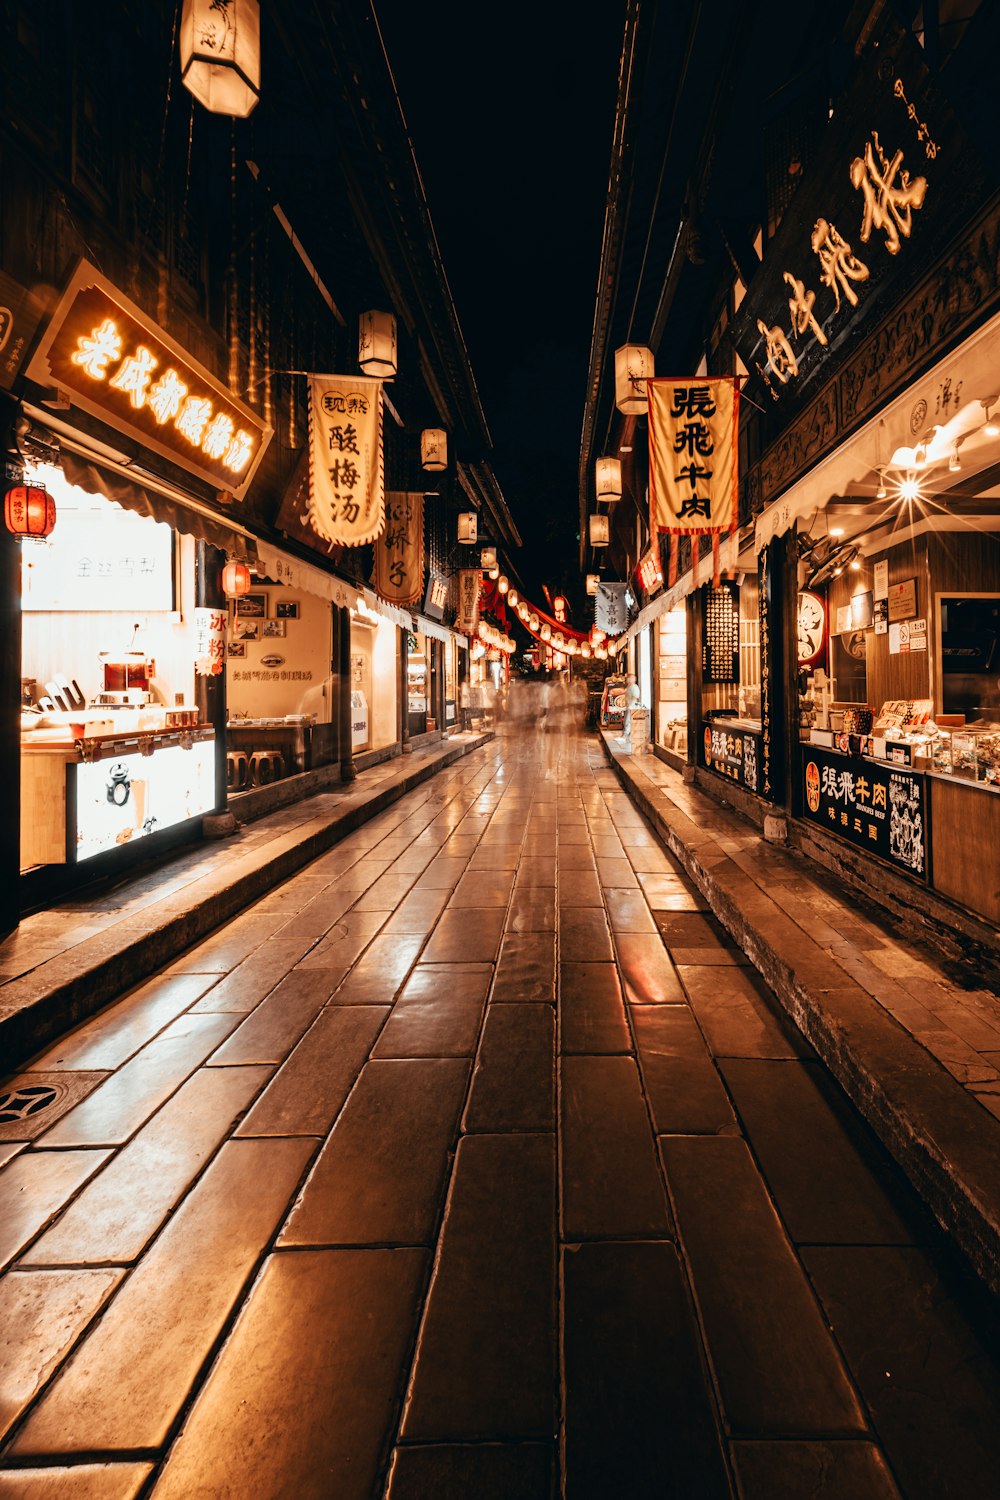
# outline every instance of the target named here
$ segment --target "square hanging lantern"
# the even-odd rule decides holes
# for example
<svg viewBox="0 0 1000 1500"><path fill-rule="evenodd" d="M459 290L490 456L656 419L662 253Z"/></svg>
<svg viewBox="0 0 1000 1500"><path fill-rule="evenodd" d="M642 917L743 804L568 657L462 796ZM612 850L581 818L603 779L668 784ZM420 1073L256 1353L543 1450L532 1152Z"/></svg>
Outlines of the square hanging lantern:
<svg viewBox="0 0 1000 1500"><path fill-rule="evenodd" d="M358 359L361 369L370 377L391 380L397 374L397 336L396 317L391 313L375 310L370 310L361 314L359 320L359 350Z"/></svg>
<svg viewBox="0 0 1000 1500"><path fill-rule="evenodd" d="M600 580L600 576L597 574L586 574L586 592L588 596L596 596Z"/></svg>
<svg viewBox="0 0 1000 1500"><path fill-rule="evenodd" d="M246 119L259 101L261 69L259 0L184 0L179 36L181 79L185 87L209 112Z"/></svg>
<svg viewBox="0 0 1000 1500"><path fill-rule="evenodd" d="M622 496L622 468L620 459L605 456L596 459L596 493L598 501L617 502Z"/></svg>
<svg viewBox="0 0 1000 1500"><path fill-rule="evenodd" d="M447 435L445 431L440 429L424 429L421 434L421 464L426 471L437 472L443 471L447 465Z"/></svg>
<svg viewBox="0 0 1000 1500"><path fill-rule="evenodd" d="M478 535L478 516L476 511L458 514L458 526L457 539L459 543L472 545L476 543Z"/></svg>
<svg viewBox="0 0 1000 1500"><path fill-rule="evenodd" d="M654 377L655 367L653 353L646 346L626 345L615 351L615 402L619 411L627 415L645 414L648 409L648 397L645 381Z"/></svg>
<svg viewBox="0 0 1000 1500"><path fill-rule="evenodd" d="M489 572L497 567L497 555L495 547L485 547L481 553L480 564L482 571Z"/></svg>
<svg viewBox="0 0 1000 1500"><path fill-rule="evenodd" d="M607 514L594 514L589 517L589 542L592 547L605 546L609 544L609 522Z"/></svg>

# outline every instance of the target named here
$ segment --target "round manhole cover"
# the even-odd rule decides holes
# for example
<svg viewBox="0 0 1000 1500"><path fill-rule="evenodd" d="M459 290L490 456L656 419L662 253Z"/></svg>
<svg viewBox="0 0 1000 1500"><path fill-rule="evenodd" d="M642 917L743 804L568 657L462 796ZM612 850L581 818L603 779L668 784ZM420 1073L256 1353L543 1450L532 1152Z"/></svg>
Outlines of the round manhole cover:
<svg viewBox="0 0 1000 1500"><path fill-rule="evenodd" d="M53 1104L59 1097L59 1091L55 1087L38 1085L39 1086L25 1086L0 1092L0 1125L27 1120L38 1114Z"/></svg>

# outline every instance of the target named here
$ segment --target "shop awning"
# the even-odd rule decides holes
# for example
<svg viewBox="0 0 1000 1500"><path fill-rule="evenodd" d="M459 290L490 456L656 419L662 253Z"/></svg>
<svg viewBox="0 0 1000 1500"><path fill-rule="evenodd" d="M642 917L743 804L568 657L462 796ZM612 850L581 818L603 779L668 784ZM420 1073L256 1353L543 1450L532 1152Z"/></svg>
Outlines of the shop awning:
<svg viewBox="0 0 1000 1500"><path fill-rule="evenodd" d="M256 545L259 570L268 578L289 588L312 593L342 608L357 608L360 591L357 586L288 553L258 538Z"/></svg>
<svg viewBox="0 0 1000 1500"><path fill-rule="evenodd" d="M415 614L412 618L411 629L415 628L417 632L434 639L440 640L446 644L452 639L453 632L445 626Z"/></svg>
<svg viewBox="0 0 1000 1500"><path fill-rule="evenodd" d="M96 463L75 453L63 441L59 461L68 482L90 494L99 494L127 509L169 526L176 531L197 538L240 560L252 563L256 557L255 539L241 527L230 525L194 503L168 493L152 482L142 483L109 466Z"/></svg>
<svg viewBox="0 0 1000 1500"><path fill-rule="evenodd" d="M624 634L624 639L628 640L664 614L676 607L688 595L712 580L713 560L710 554L698 561L695 566L681 577L678 582L643 608ZM735 568L739 551L739 534L735 533L720 540L719 562L721 571L727 571Z"/></svg>

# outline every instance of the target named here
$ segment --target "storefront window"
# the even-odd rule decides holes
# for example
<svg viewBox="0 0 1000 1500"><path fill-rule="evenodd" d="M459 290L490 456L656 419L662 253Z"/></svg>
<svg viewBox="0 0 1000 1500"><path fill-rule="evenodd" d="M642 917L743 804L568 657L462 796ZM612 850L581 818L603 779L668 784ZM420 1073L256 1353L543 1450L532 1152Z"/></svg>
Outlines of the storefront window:
<svg viewBox="0 0 1000 1500"><path fill-rule="evenodd" d="M659 743L664 748L685 756L687 748L687 608L683 604L661 616L658 622L657 674L658 696L657 726Z"/></svg>
<svg viewBox="0 0 1000 1500"><path fill-rule="evenodd" d="M426 733L429 704L430 679L428 657L429 642L423 634L410 632L408 636L407 673L407 706L409 734L415 735Z"/></svg>
<svg viewBox="0 0 1000 1500"><path fill-rule="evenodd" d="M21 780L21 868L76 863L129 846L211 810L215 801L214 731L199 724L195 695L194 540L104 498L68 485L59 469L34 476L57 497L57 527L46 540L22 544Z"/></svg>

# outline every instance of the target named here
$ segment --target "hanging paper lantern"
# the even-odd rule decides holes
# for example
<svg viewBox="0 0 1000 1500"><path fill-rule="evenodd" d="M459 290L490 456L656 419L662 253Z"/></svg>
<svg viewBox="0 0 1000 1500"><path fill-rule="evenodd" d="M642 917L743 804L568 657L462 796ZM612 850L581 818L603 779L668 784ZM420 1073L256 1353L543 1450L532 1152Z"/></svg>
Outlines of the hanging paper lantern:
<svg viewBox="0 0 1000 1500"><path fill-rule="evenodd" d="M586 574L586 592L588 596L596 596L600 580L600 576L596 574Z"/></svg>
<svg viewBox="0 0 1000 1500"><path fill-rule="evenodd" d="M240 118L248 117L259 101L261 72L260 21L258 0L227 0L223 5L216 0L184 0L179 36L181 79L185 87L210 112Z"/></svg>
<svg viewBox="0 0 1000 1500"><path fill-rule="evenodd" d="M482 571L489 572L497 567L497 555L495 547L488 547L483 549L481 553L480 564Z"/></svg>
<svg viewBox="0 0 1000 1500"><path fill-rule="evenodd" d="M359 365L368 376L388 380L397 374L397 339L396 318L392 313L371 310L359 315Z"/></svg>
<svg viewBox="0 0 1000 1500"><path fill-rule="evenodd" d="M587 642L583 642L580 647L580 653L584 659L589 659L591 655L591 645Z"/></svg>
<svg viewBox="0 0 1000 1500"><path fill-rule="evenodd" d="M461 513L458 515L457 536L458 543L472 545L476 543L478 535L478 520L477 511Z"/></svg>
<svg viewBox="0 0 1000 1500"><path fill-rule="evenodd" d="M546 622L541 625L539 633L543 641L548 642L550 641L552 633L550 625Z"/></svg>
<svg viewBox="0 0 1000 1500"><path fill-rule="evenodd" d="M248 593L251 588L251 577L249 569L245 563L230 559L225 565L222 572L222 583L223 591L229 598L238 598Z"/></svg>
<svg viewBox="0 0 1000 1500"><path fill-rule="evenodd" d="M596 490L597 500L613 503L619 500L622 494L622 468L620 459L612 457L599 457L596 462Z"/></svg>
<svg viewBox="0 0 1000 1500"><path fill-rule="evenodd" d="M508 602L512 608L517 608L519 603L519 593L514 589L510 589L508 595Z"/></svg>
<svg viewBox="0 0 1000 1500"><path fill-rule="evenodd" d="M421 464L424 469L431 472L442 472L447 466L447 433L441 429L424 429L421 434ZM495 552L494 563L489 566L495 565Z"/></svg>
<svg viewBox="0 0 1000 1500"><path fill-rule="evenodd" d="M618 410L627 415L645 414L648 409L648 395L645 382L656 374L653 353L646 346L626 345L615 351L615 399Z"/></svg>
<svg viewBox="0 0 1000 1500"><path fill-rule="evenodd" d="M589 537L590 545L594 547L609 545L609 523L608 516L604 514L594 514L589 517Z"/></svg>
<svg viewBox="0 0 1000 1500"><path fill-rule="evenodd" d="M18 538L45 538L54 530L57 517L55 499L45 489L33 486L16 486L6 491L4 508L6 528Z"/></svg>
<svg viewBox="0 0 1000 1500"><path fill-rule="evenodd" d="M501 595L507 594L509 589L509 581L505 575L500 575L498 582L498 590Z"/></svg>

